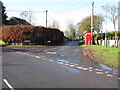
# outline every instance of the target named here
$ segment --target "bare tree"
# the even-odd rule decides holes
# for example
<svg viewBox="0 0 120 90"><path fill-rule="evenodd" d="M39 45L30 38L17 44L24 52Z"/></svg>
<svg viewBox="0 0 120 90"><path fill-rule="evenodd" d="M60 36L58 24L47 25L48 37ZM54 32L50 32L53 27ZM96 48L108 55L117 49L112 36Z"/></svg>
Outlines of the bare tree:
<svg viewBox="0 0 120 90"><path fill-rule="evenodd" d="M53 20L52 24L49 25L49 27L59 28L59 22L55 20Z"/></svg>
<svg viewBox="0 0 120 90"><path fill-rule="evenodd" d="M74 25L72 21L69 21L68 24L66 32L65 30L65 35L71 39L74 40L76 38L76 34L77 30L76 25Z"/></svg>
<svg viewBox="0 0 120 90"><path fill-rule="evenodd" d="M114 27L115 35L115 46L117 42L116 43L117 39L117 35L116 28L116 24L118 17L118 7L117 7L113 5L108 5L107 3L107 5L102 7L105 12L107 12L108 16L108 17L112 22Z"/></svg>
<svg viewBox="0 0 120 90"><path fill-rule="evenodd" d="M33 18L34 20L33 11L29 10L30 11L24 11L21 13L20 14L20 18L24 19L30 23L31 24L33 24Z"/></svg>

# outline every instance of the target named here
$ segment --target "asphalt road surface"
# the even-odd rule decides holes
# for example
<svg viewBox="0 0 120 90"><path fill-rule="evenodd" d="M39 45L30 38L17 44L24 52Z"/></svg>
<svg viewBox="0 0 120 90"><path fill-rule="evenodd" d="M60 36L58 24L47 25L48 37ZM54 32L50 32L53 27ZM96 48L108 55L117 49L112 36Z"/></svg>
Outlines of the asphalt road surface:
<svg viewBox="0 0 120 90"><path fill-rule="evenodd" d="M12 48L5 47L3 48L2 59L2 71L3 69L2 76L2 88L13 88L13 90L17 88L118 88L118 81L119 79L117 70L114 70L104 65L96 63L89 58L82 55L81 52L82 49L78 46L78 42L69 42L64 44L64 46L55 46L35 47L10 47Z"/></svg>

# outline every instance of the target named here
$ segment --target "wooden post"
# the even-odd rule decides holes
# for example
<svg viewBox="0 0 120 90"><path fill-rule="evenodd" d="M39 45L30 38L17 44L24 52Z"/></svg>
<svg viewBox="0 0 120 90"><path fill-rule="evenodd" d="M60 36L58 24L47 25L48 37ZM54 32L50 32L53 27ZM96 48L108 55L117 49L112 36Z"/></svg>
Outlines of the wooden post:
<svg viewBox="0 0 120 90"><path fill-rule="evenodd" d="M91 46L93 43L93 37L94 25L94 2L92 2L92 9L91 22Z"/></svg>
<svg viewBox="0 0 120 90"><path fill-rule="evenodd" d="M47 26L47 16L48 10L46 10L46 28Z"/></svg>

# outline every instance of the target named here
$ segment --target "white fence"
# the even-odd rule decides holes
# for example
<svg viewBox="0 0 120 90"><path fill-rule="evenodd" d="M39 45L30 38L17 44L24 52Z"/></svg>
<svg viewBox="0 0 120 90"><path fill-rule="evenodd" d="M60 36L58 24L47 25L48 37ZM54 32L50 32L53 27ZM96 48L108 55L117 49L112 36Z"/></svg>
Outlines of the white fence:
<svg viewBox="0 0 120 90"><path fill-rule="evenodd" d="M120 40L116 40L116 42L115 44L115 40L107 40L107 46L120 46ZM101 44L103 46L105 46L105 40L99 41L101 40L98 41L100 45Z"/></svg>

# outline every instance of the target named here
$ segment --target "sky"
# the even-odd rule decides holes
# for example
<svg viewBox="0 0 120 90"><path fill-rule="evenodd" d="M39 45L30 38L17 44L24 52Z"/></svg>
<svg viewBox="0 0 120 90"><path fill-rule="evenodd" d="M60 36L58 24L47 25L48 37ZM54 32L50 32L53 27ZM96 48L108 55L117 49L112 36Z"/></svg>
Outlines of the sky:
<svg viewBox="0 0 120 90"><path fill-rule="evenodd" d="M117 4L119 0L87 0L2 0L3 3L6 8L6 12L9 18L13 16L20 18L19 17L21 12L18 11L30 11L28 10L35 11L40 11L38 12L33 12L33 16L34 16L33 20L33 24L36 25L46 26L46 13L44 11L48 10L48 27L54 20L57 21L59 24L59 28L61 31L65 31L67 28L68 23L71 22L74 24L76 24L78 23L86 17L91 15L92 2L94 1L95 5L94 7L95 9L94 14L97 15L105 15L105 12L102 11L101 7L105 5L105 4L116 5L118 5ZM113 29L113 24L112 26L111 21L108 21L108 29L109 31ZM103 32L104 32L105 27L104 25ZM15 11L10 11L12 10L17 10Z"/></svg>

